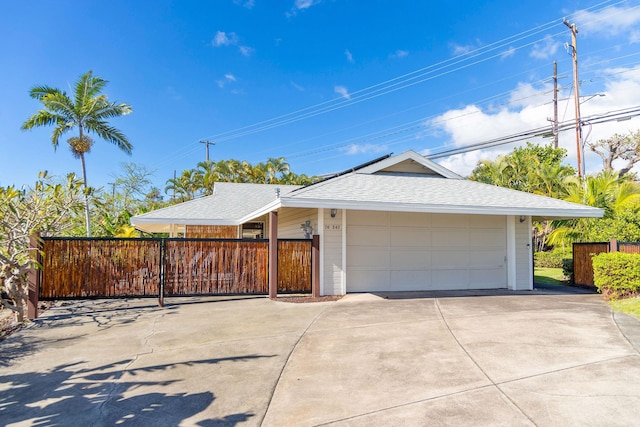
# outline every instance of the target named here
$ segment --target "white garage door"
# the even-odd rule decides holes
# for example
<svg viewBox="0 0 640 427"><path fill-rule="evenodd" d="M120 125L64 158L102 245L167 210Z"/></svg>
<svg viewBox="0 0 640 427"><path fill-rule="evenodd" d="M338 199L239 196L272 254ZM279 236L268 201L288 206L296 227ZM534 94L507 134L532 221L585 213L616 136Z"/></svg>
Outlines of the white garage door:
<svg viewBox="0 0 640 427"><path fill-rule="evenodd" d="M506 216L462 215L361 211L347 211L347 251L346 286L347 292L364 292L390 290L427 290L507 288L506 253Z"/></svg>

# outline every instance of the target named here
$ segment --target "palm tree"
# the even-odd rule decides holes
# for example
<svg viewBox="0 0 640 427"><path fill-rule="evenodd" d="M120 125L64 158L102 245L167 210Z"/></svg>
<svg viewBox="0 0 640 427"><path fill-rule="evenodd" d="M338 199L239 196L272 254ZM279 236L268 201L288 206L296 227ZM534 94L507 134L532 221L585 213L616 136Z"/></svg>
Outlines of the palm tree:
<svg viewBox="0 0 640 427"><path fill-rule="evenodd" d="M34 86L30 91L30 96L43 104L44 108L35 113L21 125L21 129L28 130L35 127L50 126L55 126L50 139L55 150L58 146L60 136L73 129L78 129L78 136L70 138L68 142L73 155L81 160L85 194L85 221L87 238L91 236L90 225L89 194L86 175L85 154L89 152L94 141L86 134L91 133L95 134L102 139L115 145L127 154L131 154L132 146L125 135L119 130L109 125L107 119L128 114L133 110L128 104L111 102L107 101L107 96L100 93L108 82L98 77L94 77L91 70L80 77L75 84L73 98L63 91L47 86Z"/></svg>
<svg viewBox="0 0 640 427"><path fill-rule="evenodd" d="M626 175L620 177L614 171L604 171L595 176L589 176L582 180L576 177L566 179L566 189L567 195L564 200L596 207L604 209L604 219L615 218L627 210L637 211L640 207L640 185ZM555 230L548 235L548 244L555 245L565 241L570 242L582 239L590 224L598 219L579 218L581 219L561 220L555 222Z"/></svg>

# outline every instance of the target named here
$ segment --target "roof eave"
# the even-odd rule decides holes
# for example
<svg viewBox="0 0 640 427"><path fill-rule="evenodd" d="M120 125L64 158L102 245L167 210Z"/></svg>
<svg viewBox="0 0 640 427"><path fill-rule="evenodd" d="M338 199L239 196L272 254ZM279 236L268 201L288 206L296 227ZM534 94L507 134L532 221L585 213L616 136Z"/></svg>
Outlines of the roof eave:
<svg viewBox="0 0 640 427"><path fill-rule="evenodd" d="M321 199L281 198L281 207L315 208L384 211L432 213L499 215L519 215L555 218L601 218L605 212L601 209L589 207L565 209L559 208L504 207L488 206L442 205L407 203L379 202L352 201Z"/></svg>

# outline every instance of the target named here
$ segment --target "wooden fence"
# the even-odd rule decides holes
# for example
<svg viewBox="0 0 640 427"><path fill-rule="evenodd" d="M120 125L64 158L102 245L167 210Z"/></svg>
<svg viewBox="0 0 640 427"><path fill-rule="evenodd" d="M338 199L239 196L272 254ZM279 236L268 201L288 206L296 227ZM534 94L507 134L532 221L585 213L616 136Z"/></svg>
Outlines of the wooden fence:
<svg viewBox="0 0 640 427"><path fill-rule="evenodd" d="M43 238L43 254L39 293L41 299L74 298L168 296L232 294L268 294L268 240L212 239L122 239L100 238ZM311 240L278 240L278 292L311 292Z"/></svg>
<svg viewBox="0 0 640 427"><path fill-rule="evenodd" d="M595 288L593 273L592 257L600 253L613 252L633 253L640 254L640 243L636 242L618 242L615 238L609 242L587 243L573 243L573 257L574 283L579 286L591 287Z"/></svg>

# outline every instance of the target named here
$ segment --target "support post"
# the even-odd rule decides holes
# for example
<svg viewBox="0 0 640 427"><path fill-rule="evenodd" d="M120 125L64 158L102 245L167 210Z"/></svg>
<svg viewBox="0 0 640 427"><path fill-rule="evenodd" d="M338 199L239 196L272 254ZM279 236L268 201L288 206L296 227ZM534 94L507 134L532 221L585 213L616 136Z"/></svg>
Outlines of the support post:
<svg viewBox="0 0 640 427"><path fill-rule="evenodd" d="M312 297L320 297L320 264L319 260L320 256L320 235L313 235L312 239L311 258L311 275Z"/></svg>
<svg viewBox="0 0 640 427"><path fill-rule="evenodd" d="M38 305L39 301L40 279L41 279L40 270L42 263L42 257L41 250L42 248L40 234L34 234L30 236L29 242L29 246L33 251L31 255L33 261L28 272L28 291L27 314L27 318L32 321L38 317Z"/></svg>
<svg viewBox="0 0 640 427"><path fill-rule="evenodd" d="M613 238L611 238L609 244L609 252L618 252L619 247L618 244L617 239Z"/></svg>
<svg viewBox="0 0 640 427"><path fill-rule="evenodd" d="M277 211L271 211L269 214L269 275L268 279L269 291L269 298L273 299L277 298L278 278L278 215Z"/></svg>
<svg viewBox="0 0 640 427"><path fill-rule="evenodd" d="M165 274L166 266L166 241L164 238L160 240L160 273L159 282L158 299L158 303L159 307L164 307L165 280L166 278Z"/></svg>

